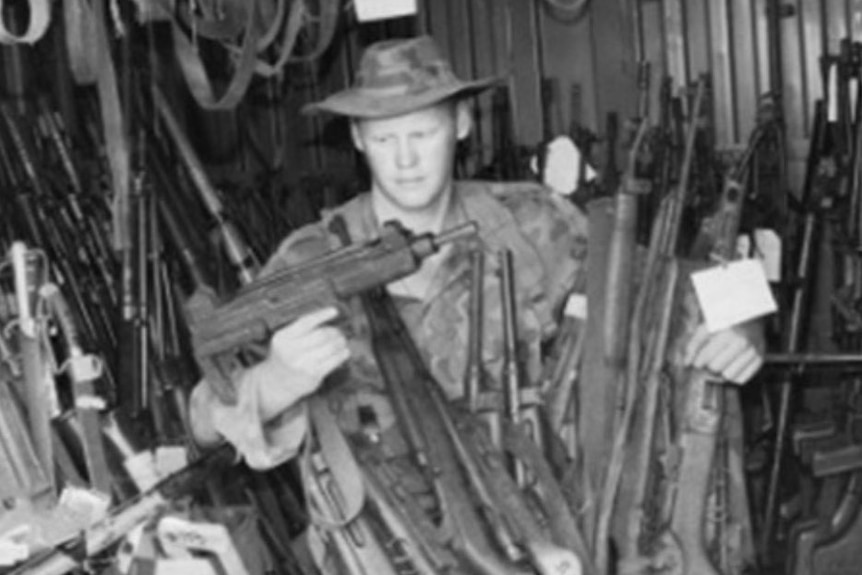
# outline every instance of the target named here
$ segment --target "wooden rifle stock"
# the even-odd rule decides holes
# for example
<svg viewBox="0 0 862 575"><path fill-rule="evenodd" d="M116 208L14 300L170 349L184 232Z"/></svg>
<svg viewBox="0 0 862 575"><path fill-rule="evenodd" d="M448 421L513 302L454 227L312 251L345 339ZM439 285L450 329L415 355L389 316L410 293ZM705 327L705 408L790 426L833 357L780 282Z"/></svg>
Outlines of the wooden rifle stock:
<svg viewBox="0 0 862 575"><path fill-rule="evenodd" d="M437 383L425 369L421 357L397 315L392 303L382 291L363 293L361 297L372 330L372 343L379 368L385 380L399 379L407 387L403 401L409 410L408 415L418 422L427 441L429 463L435 472L431 479L443 519L442 527L448 533L448 544L454 552L472 565L476 572L487 575L522 573L499 556L483 525L467 486L462 479L457 451L452 444L439 410L440 400L435 397ZM400 391L400 386L394 386L393 391Z"/></svg>

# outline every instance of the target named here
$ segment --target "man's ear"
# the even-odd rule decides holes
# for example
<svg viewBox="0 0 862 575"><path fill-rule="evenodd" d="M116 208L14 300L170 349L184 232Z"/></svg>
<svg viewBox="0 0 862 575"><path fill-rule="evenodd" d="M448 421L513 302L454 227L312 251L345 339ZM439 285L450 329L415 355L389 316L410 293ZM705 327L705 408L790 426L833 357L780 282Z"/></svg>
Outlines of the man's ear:
<svg viewBox="0 0 862 575"><path fill-rule="evenodd" d="M456 125L456 132L457 140L464 140L469 136L472 130L473 120L470 108L468 102L465 100L461 100L455 103Z"/></svg>
<svg viewBox="0 0 862 575"><path fill-rule="evenodd" d="M360 129L358 124L356 120L350 120L350 131L352 140L355 148L360 152L364 152L364 143Z"/></svg>

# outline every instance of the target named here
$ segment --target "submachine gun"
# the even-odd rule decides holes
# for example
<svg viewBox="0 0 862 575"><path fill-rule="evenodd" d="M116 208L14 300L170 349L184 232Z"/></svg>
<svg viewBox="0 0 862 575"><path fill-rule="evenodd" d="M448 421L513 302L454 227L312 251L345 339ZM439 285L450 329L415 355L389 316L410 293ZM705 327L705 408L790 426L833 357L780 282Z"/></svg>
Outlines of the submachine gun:
<svg viewBox="0 0 862 575"><path fill-rule="evenodd" d="M366 243L336 249L306 263L293 266L263 276L244 286L229 300L218 302L214 293L204 288L198 289L186 305L187 318L196 359L205 378L223 402L236 404L236 394L228 377L241 363L239 352L254 344L267 340L274 332L308 312L325 307L340 306L344 299L374 287L382 286L417 271L424 258L438 251L442 245L474 235L478 229L472 221L436 235L430 234L414 235L397 222L386 222L379 238Z"/></svg>

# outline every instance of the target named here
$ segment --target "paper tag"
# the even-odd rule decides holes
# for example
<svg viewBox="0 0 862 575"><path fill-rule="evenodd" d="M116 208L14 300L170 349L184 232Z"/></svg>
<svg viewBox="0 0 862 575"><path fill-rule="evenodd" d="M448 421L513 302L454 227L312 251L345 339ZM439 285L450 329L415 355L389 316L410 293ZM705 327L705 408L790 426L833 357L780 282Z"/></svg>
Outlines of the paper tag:
<svg viewBox="0 0 862 575"><path fill-rule="evenodd" d="M573 293L568 298L564 310L564 315L567 316L585 320L587 317L587 299L585 294L577 293Z"/></svg>
<svg viewBox="0 0 862 575"><path fill-rule="evenodd" d="M764 269L757 259L743 259L734 261L704 270L692 273L691 277L708 332L715 332L776 311L777 306L765 276Z"/></svg>
<svg viewBox="0 0 862 575"><path fill-rule="evenodd" d="M416 0L353 0L358 22L364 22L412 15L417 13L417 4Z"/></svg>
<svg viewBox="0 0 862 575"><path fill-rule="evenodd" d="M178 517L166 516L159 521L157 531L159 539L168 543L191 550L209 551L217 554L223 551L229 545L230 537L225 526L221 524L188 521Z"/></svg>
<svg viewBox="0 0 862 575"><path fill-rule="evenodd" d="M768 229L758 229L754 231L755 245L755 256L761 259L764 266L767 279L771 282L779 282L781 278L782 250L782 240L774 230Z"/></svg>

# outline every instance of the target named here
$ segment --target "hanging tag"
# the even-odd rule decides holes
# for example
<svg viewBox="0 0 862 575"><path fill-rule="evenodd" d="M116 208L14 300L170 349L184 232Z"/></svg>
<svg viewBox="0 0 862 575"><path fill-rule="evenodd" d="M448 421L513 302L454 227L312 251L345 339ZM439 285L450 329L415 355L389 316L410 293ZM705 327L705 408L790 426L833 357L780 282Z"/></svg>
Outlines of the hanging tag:
<svg viewBox="0 0 862 575"><path fill-rule="evenodd" d="M777 307L765 275L763 266L757 259L745 259L734 261L704 270L692 273L691 277L700 306L703 313L706 326L709 332L719 331L776 311Z"/></svg>
<svg viewBox="0 0 862 575"><path fill-rule="evenodd" d="M564 310L564 315L570 317L586 320L588 311L586 295L581 293L572 293L568 298Z"/></svg>

